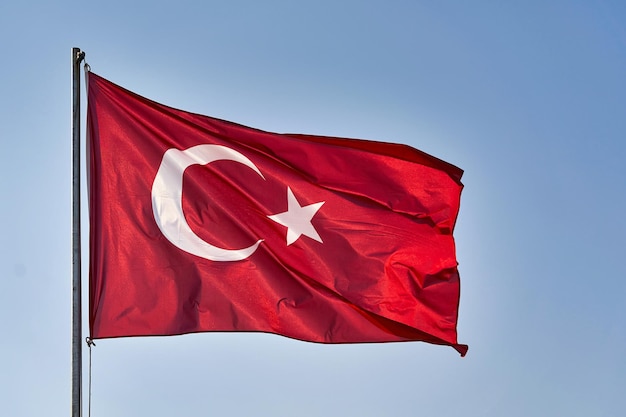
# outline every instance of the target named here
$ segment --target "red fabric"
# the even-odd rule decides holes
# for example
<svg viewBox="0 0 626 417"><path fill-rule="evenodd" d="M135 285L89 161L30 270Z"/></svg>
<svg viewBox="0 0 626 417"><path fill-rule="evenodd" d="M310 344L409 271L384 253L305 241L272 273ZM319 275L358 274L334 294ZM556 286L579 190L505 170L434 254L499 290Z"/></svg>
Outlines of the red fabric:
<svg viewBox="0 0 626 417"><path fill-rule="evenodd" d="M271 133L167 107L134 94L90 72L88 79L88 153L90 228L90 338L154 335L171 335L210 331L255 331L272 333L307 341L327 343L378 342L417 340L452 346L464 356L468 347L457 343L456 329L459 297L459 278L452 234L459 208L462 170L408 146L341 138ZM185 150L203 144L220 145L248 159L258 171L242 163L224 159L186 167L182 181L182 207L184 219L198 239L225 250L247 248L262 239L253 253L241 260L211 260L183 250L162 232L154 213L152 191L167 149ZM288 188L300 206L315 212L308 223L317 233L302 234L288 245L288 227L269 217L288 211Z"/></svg>

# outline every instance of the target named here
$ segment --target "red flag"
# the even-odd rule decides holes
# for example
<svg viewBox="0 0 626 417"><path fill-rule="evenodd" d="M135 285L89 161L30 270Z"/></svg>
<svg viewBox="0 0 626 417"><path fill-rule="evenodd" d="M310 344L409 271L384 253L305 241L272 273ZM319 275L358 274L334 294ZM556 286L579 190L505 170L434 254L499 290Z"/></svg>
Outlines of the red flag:
<svg viewBox="0 0 626 417"><path fill-rule="evenodd" d="M271 133L212 118L178 110L147 100L92 73L88 77L88 117L90 232L90 333L92 338L152 335L171 335L210 331L255 331L272 333L307 341L327 343L377 342L417 340L452 346L464 356L468 347L457 343L456 329L459 297L459 278L452 234L459 207L462 170L408 146L360 140L315 136Z"/></svg>

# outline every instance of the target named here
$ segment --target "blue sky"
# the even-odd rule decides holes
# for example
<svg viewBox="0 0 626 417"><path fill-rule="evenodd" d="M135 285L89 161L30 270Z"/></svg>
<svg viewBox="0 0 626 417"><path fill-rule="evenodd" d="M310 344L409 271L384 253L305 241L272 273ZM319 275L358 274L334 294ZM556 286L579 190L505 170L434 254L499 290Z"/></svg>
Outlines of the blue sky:
<svg viewBox="0 0 626 417"><path fill-rule="evenodd" d="M502 2L422 1L242 1L26 2L0 3L0 175L2 233L0 237L0 353L3 360L0 403L6 416L70 413L70 205L71 47L83 48L93 71L138 93L172 106L276 132L321 134L406 143L465 169L464 189L456 236L462 287L458 340L471 348L463 359L453 349L420 343L324 346L268 335L244 334L202 334L165 338L98 340L93 357L93 416L181 415L286 416L379 416L383 415L496 416L564 415L571 416L619 416L626 407L626 287L623 263L626 253L626 181L623 176L626 141L626 3L611 0Z"/></svg>

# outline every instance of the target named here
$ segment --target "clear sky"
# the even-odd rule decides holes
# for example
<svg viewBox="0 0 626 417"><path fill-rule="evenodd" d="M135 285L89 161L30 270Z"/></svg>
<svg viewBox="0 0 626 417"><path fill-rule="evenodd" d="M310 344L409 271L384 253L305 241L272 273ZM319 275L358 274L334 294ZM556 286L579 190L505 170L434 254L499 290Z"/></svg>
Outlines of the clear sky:
<svg viewBox="0 0 626 417"><path fill-rule="evenodd" d="M265 334L207 334L98 341L93 353L93 416L392 416L622 416L626 407L626 179L626 3L618 0L497 2L493 1L158 1L54 2L25 0L0 2L0 220L0 354L3 362L0 380L0 407L4 416L70 415L70 205L71 47L83 48L93 71L140 94L169 105L271 131L353 137L409 144L465 169L461 210L455 234L462 283L458 341L471 347L464 359L451 348L419 343L324 346Z"/></svg>

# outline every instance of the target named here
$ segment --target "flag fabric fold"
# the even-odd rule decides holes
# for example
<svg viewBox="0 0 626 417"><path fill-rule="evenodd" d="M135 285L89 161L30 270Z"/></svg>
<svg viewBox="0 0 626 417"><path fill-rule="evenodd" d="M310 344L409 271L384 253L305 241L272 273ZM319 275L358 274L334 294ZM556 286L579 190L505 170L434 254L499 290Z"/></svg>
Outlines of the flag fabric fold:
<svg viewBox="0 0 626 417"><path fill-rule="evenodd" d="M460 288L453 234L462 190L461 169L406 145L330 137L272 133L213 118L178 110L141 97L90 72L88 78L88 171L90 226L90 335L93 339L129 336L170 335L215 331L251 331L272 333L310 342L337 343L419 341L452 346L464 356L468 347L457 342L457 322Z"/></svg>

